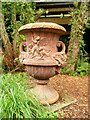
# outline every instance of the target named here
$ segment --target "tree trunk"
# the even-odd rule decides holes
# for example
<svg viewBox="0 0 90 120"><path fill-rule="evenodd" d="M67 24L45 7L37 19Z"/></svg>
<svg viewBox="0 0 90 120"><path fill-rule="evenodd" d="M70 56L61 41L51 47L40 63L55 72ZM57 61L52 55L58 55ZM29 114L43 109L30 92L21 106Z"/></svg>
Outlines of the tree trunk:
<svg viewBox="0 0 90 120"><path fill-rule="evenodd" d="M78 56L81 42L83 38L83 35L85 30L85 26L87 23L87 15L88 17L87 8L87 3L85 3L81 2L83 3L78 4L80 3L77 3L77 6L74 10L72 15L72 19L71 34L68 48L67 57L68 57L67 64L66 68L70 70L70 71L74 71L75 70Z"/></svg>
<svg viewBox="0 0 90 120"><path fill-rule="evenodd" d="M75 66L77 61L79 51L80 41L79 42L77 35L75 39L75 40L70 39L68 48L67 57L67 64L68 62L67 67L68 69L74 71L75 70ZM72 35L72 31L71 29L71 33Z"/></svg>
<svg viewBox="0 0 90 120"><path fill-rule="evenodd" d="M3 16L2 11L0 11L1 13L1 34L2 42L4 46L4 61L5 63L9 68L11 71L14 67L14 60L12 47L7 33L5 28L4 19L4 14ZM1 5L0 6L2 6L2 3L0 2Z"/></svg>

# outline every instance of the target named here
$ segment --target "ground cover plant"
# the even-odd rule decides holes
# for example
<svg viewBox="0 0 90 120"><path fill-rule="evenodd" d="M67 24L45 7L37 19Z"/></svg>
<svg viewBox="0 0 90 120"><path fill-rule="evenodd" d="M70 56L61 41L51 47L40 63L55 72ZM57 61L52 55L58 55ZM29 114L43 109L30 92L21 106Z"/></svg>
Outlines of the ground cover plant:
<svg viewBox="0 0 90 120"><path fill-rule="evenodd" d="M26 74L25 73L21 73L13 74L10 73L6 74L2 74L0 81L1 85L0 83L0 118L38 118L36 119L41 118L48 118L52 119L52 118L56 119L57 117L57 113L50 112L40 104L40 103L33 94L29 91L28 91L29 89L27 84L26 83L27 78L28 78Z"/></svg>

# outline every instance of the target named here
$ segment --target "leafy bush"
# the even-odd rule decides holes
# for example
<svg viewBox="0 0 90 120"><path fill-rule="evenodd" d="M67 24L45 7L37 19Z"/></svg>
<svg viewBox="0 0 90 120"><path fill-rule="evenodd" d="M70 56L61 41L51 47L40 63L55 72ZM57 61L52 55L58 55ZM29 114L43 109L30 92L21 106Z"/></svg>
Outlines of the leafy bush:
<svg viewBox="0 0 90 120"><path fill-rule="evenodd" d="M77 75L84 76L82 75L87 75L90 69L90 63L88 62L89 60L89 58L84 56L88 56L87 52L85 51L85 47L86 45L84 40L82 40L84 39L80 40L80 48L79 53L77 59L77 60L74 71L72 71L72 70L68 68L63 68L62 66L61 71L62 74L74 75L73 76Z"/></svg>
<svg viewBox="0 0 90 120"><path fill-rule="evenodd" d="M0 94L1 92L0 97L0 118L38 118L36 119L41 118L57 118L57 113L50 112L40 104L40 103L36 98L31 92L28 92L26 82L25 82L27 79L28 78L25 73L21 73L15 74L7 73L9 74L4 74L0 77L3 79L0 79Z"/></svg>
<svg viewBox="0 0 90 120"><path fill-rule="evenodd" d="M75 76L77 75L77 72L73 71L68 68L69 69L62 67L61 70L61 74L65 74Z"/></svg>
<svg viewBox="0 0 90 120"><path fill-rule="evenodd" d="M84 60L80 59L78 60L77 63L77 67L76 71L78 74L82 76L88 74L90 67L90 62L89 64L87 58L82 59Z"/></svg>
<svg viewBox="0 0 90 120"><path fill-rule="evenodd" d="M88 63L88 60L84 58L85 59L78 59L77 62L75 71L71 71L68 67L68 70L67 68L63 68L62 66L61 70L61 74L66 74L74 76L78 75L82 76L87 75L90 69L90 63Z"/></svg>

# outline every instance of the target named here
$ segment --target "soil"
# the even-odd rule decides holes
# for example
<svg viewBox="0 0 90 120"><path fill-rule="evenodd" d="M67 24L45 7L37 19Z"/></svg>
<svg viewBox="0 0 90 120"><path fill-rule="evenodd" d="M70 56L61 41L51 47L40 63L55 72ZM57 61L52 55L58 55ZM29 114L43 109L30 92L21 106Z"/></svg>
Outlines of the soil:
<svg viewBox="0 0 90 120"><path fill-rule="evenodd" d="M57 90L60 96L61 95L68 95L73 97L77 99L77 102L74 103L60 110L60 113L64 113L62 114L64 115L59 114L59 118L83 118L88 119L89 116L88 107L89 109L88 105L89 101L88 103L88 85L89 87L88 80L88 76L82 76L84 77L78 76L77 76L59 75L61 74L57 75L51 78L49 84L51 86Z"/></svg>

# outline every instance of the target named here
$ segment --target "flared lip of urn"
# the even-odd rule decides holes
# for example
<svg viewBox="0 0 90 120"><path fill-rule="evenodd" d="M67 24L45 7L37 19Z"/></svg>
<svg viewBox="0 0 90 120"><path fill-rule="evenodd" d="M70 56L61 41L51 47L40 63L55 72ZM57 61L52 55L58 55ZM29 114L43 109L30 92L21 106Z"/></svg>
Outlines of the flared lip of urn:
<svg viewBox="0 0 90 120"><path fill-rule="evenodd" d="M37 30L41 31L45 31L46 29L47 32L51 32L59 34L65 34L66 30L64 27L55 23L47 22L38 22L34 23L30 23L22 26L18 29L18 32L22 34L29 30L30 31Z"/></svg>

